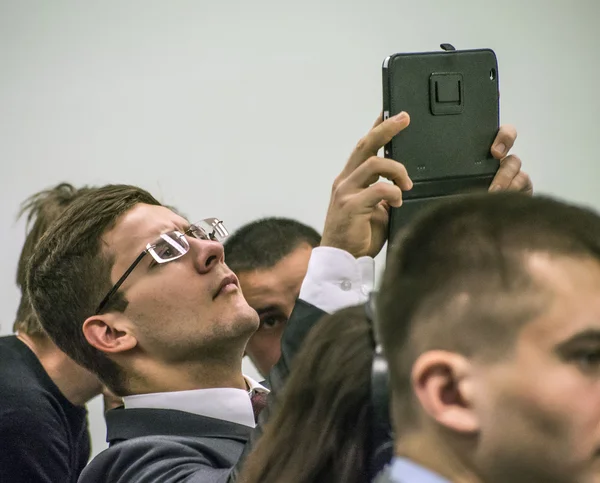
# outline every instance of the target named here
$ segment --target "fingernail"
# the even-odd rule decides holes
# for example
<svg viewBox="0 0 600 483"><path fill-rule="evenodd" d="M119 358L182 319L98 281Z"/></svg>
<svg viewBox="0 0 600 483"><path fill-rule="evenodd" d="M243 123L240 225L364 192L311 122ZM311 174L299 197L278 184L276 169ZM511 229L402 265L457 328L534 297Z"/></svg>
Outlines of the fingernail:
<svg viewBox="0 0 600 483"><path fill-rule="evenodd" d="M506 146L504 144L500 143L495 146L496 151L497 151L503 154L505 152L506 148Z"/></svg>
<svg viewBox="0 0 600 483"><path fill-rule="evenodd" d="M403 111L403 112L400 113L393 117L394 121L399 122L403 122L407 117L407 113Z"/></svg>
<svg viewBox="0 0 600 483"><path fill-rule="evenodd" d="M489 192L496 192L501 190L501 186L494 184L489 188Z"/></svg>

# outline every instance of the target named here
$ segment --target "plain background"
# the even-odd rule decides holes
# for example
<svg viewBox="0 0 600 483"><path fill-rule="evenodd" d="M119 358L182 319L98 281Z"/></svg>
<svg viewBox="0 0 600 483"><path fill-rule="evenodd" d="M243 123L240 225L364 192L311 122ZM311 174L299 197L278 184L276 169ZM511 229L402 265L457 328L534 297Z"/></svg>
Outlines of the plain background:
<svg viewBox="0 0 600 483"><path fill-rule="evenodd" d="M515 148L538 191L600 208L597 153L600 101L599 29L600 3L596 0L513 0L327 1L161 1L105 0L101 2L26 0L0 0L0 99L1 225L0 334L10 334L19 294L14 284L17 258L24 238L25 224L14 220L20 202L32 193L65 180L77 185L116 182L140 185L192 218L220 216L231 229L262 215L292 216L321 230L333 178L340 171L355 143L369 128L381 107L381 62L390 53L435 50L444 41L461 48L493 48L498 55L501 96L501 121L516 125L520 136ZM99 401L89 404L94 454L104 448L104 424Z"/></svg>

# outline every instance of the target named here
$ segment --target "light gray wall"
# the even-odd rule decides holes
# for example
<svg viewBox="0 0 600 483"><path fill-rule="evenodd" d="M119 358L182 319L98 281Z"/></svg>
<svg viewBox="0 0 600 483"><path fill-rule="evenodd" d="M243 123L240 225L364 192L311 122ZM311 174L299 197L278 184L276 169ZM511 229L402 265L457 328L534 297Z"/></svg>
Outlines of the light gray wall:
<svg viewBox="0 0 600 483"><path fill-rule="evenodd" d="M499 57L502 123L515 123L520 133L517 149L538 190L600 208L597 155L600 69L598 59L600 4L597 0L501 0L427 0L313 1L141 1L105 0L100 2L0 0L0 94L1 230L0 333L9 333L19 295L13 283L17 257L24 237L24 225L14 221L18 203L33 192L66 179L76 185L121 182L139 184L192 217L221 216L232 229L260 215L288 215L322 228L332 179L344 164L346 156L377 115L381 107L380 68L384 56L399 51L435 50L441 42L451 42L458 48L492 47ZM98 401L90 405L94 452L103 448L104 428Z"/></svg>

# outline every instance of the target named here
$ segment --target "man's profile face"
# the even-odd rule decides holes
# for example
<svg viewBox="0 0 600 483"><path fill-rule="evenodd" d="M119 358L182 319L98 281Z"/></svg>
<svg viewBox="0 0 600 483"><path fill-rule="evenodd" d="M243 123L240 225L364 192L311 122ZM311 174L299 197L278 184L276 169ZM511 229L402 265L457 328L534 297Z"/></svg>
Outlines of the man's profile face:
<svg viewBox="0 0 600 483"><path fill-rule="evenodd" d="M246 352L262 375L266 376L272 367L278 360L280 356L280 340L287 321L298 297L303 280L306 274L312 247L305 242L271 268L238 273L239 278L243 293L250 306L258 313L260 320L260 325L257 331L251 338L247 345Z"/></svg>
<svg viewBox="0 0 600 483"><path fill-rule="evenodd" d="M480 368L475 404L481 426L475 461L484 476L483 481L573 482L584 483L600 482L600 263L590 258L551 257L547 255L535 254L528 259L532 277L549 294L547 307L531 321L525 324L518 335L513 352L504 361Z"/></svg>
<svg viewBox="0 0 600 483"><path fill-rule="evenodd" d="M227 346L227 341L247 337L258 327L258 317L246 302L237 284L237 279L223 261L223 246L216 241L202 240L188 236L190 250L180 258L163 264L156 263L150 255L146 255L120 288L129 303L123 315L131 321L139 349L151 357L166 363L187 361ZM175 230L185 232L189 224L186 220L164 207L144 204L138 204L119 218L115 226L103 236L106 247L116 258L111 272L111 282L117 281L142 251L162 234ZM233 283L223 284L233 275Z"/></svg>

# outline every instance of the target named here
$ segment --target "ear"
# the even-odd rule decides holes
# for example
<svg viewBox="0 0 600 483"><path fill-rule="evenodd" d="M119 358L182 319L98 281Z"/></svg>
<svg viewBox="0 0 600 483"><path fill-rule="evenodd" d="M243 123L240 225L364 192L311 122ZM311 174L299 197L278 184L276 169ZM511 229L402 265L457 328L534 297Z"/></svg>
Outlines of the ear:
<svg viewBox="0 0 600 483"><path fill-rule="evenodd" d="M84 321L82 329L85 337L89 344L103 353L114 354L121 353L133 349L137 344L137 339L130 328L126 318L120 314L114 314L110 314L96 315L88 318Z"/></svg>
<svg viewBox="0 0 600 483"><path fill-rule="evenodd" d="M428 351L421 355L414 363L411 376L414 391L425 412L438 423L453 431L463 433L472 433L479 431L479 422L473 407L473 380L471 374L471 365L467 359L457 354L444 351Z"/></svg>

